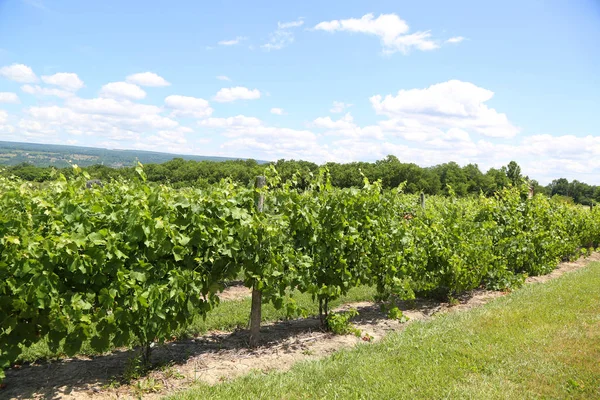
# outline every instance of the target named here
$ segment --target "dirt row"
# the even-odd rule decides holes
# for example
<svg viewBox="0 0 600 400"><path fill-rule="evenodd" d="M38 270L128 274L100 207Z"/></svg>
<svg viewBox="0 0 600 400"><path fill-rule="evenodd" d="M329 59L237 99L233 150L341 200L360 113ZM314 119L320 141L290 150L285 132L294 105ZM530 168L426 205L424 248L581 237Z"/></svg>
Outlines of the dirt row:
<svg viewBox="0 0 600 400"><path fill-rule="evenodd" d="M0 398L15 399L41 398L46 399L111 399L160 398L166 394L187 388L197 382L214 384L236 378L255 370L266 371L286 371L298 361L319 359L341 349L375 342L391 332L400 331L413 321L430 319L437 313L469 309L486 303L506 293L482 290L476 290L461 296L457 305L427 300L418 300L409 308L404 306L403 313L410 318L406 323L387 319L378 304L367 302L347 304L337 310L356 308L360 314L353 319L353 325L363 333L360 337L353 335L340 336L320 331L318 318L310 318L266 324L261 330L262 346L255 349L248 349L248 332L243 330L232 332L213 332L194 339L172 342L153 350L152 361L155 365L162 365L149 374L126 385L118 385L117 378L128 372L128 362L136 353L130 350L116 351L110 354L91 358L79 357L12 368L7 371L6 388L0 391ZM600 261L600 253L594 253L590 257L560 264L558 268L548 275L528 278L527 283L542 283L583 267L592 261ZM250 295L249 289L236 285L225 289L224 298L230 300L243 298Z"/></svg>

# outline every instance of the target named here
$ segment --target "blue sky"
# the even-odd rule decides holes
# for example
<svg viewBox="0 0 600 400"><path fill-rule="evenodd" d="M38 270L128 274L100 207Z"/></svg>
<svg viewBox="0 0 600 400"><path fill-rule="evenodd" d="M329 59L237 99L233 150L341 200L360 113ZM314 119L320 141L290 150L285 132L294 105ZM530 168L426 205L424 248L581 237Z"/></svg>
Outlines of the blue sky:
<svg viewBox="0 0 600 400"><path fill-rule="evenodd" d="M478 163L483 170L517 160L526 174L543 182L561 176L600 184L600 2L594 0L550 1L354 1L252 2L144 1L0 0L0 140L52 143L266 159L290 158L317 161L372 161L391 154L423 166L456 160L459 164Z"/></svg>

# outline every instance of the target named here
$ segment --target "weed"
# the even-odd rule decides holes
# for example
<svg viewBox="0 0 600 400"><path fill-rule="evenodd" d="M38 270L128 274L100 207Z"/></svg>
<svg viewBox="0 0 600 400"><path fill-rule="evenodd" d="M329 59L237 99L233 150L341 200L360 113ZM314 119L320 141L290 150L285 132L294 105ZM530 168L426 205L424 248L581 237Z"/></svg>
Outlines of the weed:
<svg viewBox="0 0 600 400"><path fill-rule="evenodd" d="M183 379L186 377L178 371L172 364L167 364L161 368L161 370L166 378L169 379Z"/></svg>
<svg viewBox="0 0 600 400"><path fill-rule="evenodd" d="M460 304L460 301L454 297L453 296L449 296L448 298L448 302L451 307L456 306Z"/></svg>
<svg viewBox="0 0 600 400"><path fill-rule="evenodd" d="M354 334L359 337L362 333L350 323L351 318L358 315L358 311L355 309L351 309L344 312L334 313L330 313L327 317L326 321L327 327L332 333L339 335Z"/></svg>
<svg viewBox="0 0 600 400"><path fill-rule="evenodd" d="M406 322L410 319L409 318L403 314L403 313L397 306L393 306L388 310L387 315L388 319L393 319L397 320L402 323Z"/></svg>
<svg viewBox="0 0 600 400"><path fill-rule="evenodd" d="M161 391L163 388L163 384L159 382L155 379L151 377L138 381L132 388L135 395L139 399L143 398L143 395L150 393L155 393Z"/></svg>

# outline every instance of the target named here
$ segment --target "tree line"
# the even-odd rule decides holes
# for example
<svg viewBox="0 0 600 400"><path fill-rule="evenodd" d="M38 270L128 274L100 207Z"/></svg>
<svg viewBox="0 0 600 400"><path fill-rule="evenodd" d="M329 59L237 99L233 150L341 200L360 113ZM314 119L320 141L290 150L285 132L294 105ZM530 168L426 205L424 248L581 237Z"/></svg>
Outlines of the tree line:
<svg viewBox="0 0 600 400"><path fill-rule="evenodd" d="M488 196L508 186L517 186L524 182L529 184L535 192L558 197L565 201L580 204L589 205L600 201L600 186L591 185L575 180L570 182L564 178L556 179L546 186L542 186L536 181L522 175L520 166L514 160L502 168L491 168L484 173L477 164L469 164L462 167L453 161L429 167L421 167L413 163L404 163L394 156L389 154L386 158L374 162L328 163L322 165L329 169L332 185L339 188L362 187L363 176L372 181L381 180L383 188L394 188L406 181L405 193L424 193L430 195L447 195L452 192L460 196L483 193ZM150 182L168 183L175 187L205 187L227 178L242 184L251 184L257 175L262 175L267 166L274 165L283 180L291 179L296 172L301 172L299 186L309 181L311 176L317 173L320 165L312 162L297 160L281 160L268 164L261 164L254 160L196 161L174 158L173 160L159 164L147 164L144 169ZM39 167L26 163L5 168L3 175L14 175L25 180L39 182L51 180L60 173L68 177L73 173L71 168ZM135 167L114 168L101 165L93 165L83 168L92 178L109 181L118 177L131 178L135 176Z"/></svg>

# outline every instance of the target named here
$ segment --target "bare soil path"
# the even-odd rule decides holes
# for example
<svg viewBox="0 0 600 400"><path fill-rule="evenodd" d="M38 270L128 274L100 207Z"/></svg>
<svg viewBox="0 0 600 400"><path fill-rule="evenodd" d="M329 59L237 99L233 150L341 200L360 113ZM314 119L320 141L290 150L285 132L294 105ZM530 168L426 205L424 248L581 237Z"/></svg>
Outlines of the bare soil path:
<svg viewBox="0 0 600 400"><path fill-rule="evenodd" d="M403 307L403 313L411 319L406 323L387 319L377 303L365 302L342 305L338 310L356 308L360 314L352 322L362 333L361 337L350 335L342 336L320 331L318 318L310 318L266 324L261 330L263 345L256 349L248 349L248 331L222 332L213 332L195 339L176 341L157 348L153 351L152 359L153 363L165 366L128 385L116 386L114 377L122 376L130 359L136 354L133 350L116 351L110 354L91 358L83 357L33 364L7 370L6 387L0 391L0 399L112 399L159 398L169 393L186 388L196 382L214 384L241 376L254 370L267 371L275 370L286 371L298 361L321 358L338 350L377 341L390 332L401 331L409 322L430 319L435 313L464 310L479 306L506 293L482 290L475 290L459 297L459 304L452 306L446 303L429 300L418 300L410 307ZM593 261L600 261L600 253L594 253L589 257L560 264L558 268L548 275L528 278L527 284L542 283L583 267ZM232 300L250 296L248 289L238 284L226 289L224 299Z"/></svg>

